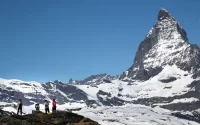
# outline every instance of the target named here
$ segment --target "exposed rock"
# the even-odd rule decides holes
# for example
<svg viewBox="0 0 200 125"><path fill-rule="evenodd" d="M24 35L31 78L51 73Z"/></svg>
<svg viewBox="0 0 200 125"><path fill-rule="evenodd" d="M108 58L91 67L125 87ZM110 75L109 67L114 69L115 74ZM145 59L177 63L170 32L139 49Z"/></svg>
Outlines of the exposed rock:
<svg viewBox="0 0 200 125"><path fill-rule="evenodd" d="M5 111L1 109L0 110L0 116L9 116L13 114L15 113L13 112L11 112Z"/></svg>
<svg viewBox="0 0 200 125"><path fill-rule="evenodd" d="M188 114L183 114L179 112L175 113L172 113L172 115L182 119L185 119L190 121L194 121L198 123L200 123L200 114L193 113L192 115Z"/></svg>
<svg viewBox="0 0 200 125"><path fill-rule="evenodd" d="M104 82L107 83L112 83L111 80L107 79L103 79Z"/></svg>
<svg viewBox="0 0 200 125"><path fill-rule="evenodd" d="M175 111L192 111L197 109L200 108L200 102L198 101L199 102L194 102L188 103L190 102L186 103L178 103L165 105L161 106L163 108Z"/></svg>
<svg viewBox="0 0 200 125"><path fill-rule="evenodd" d="M69 112L76 111L79 111L83 108L76 108L72 109L65 109Z"/></svg>
<svg viewBox="0 0 200 125"><path fill-rule="evenodd" d="M199 91L200 89L200 80L196 80L192 82L188 87L193 88L196 90L194 91Z"/></svg>
<svg viewBox="0 0 200 125"><path fill-rule="evenodd" d="M163 82L164 83L169 83L174 81L178 79L175 77L170 77L166 79L160 79L159 81Z"/></svg>
<svg viewBox="0 0 200 125"><path fill-rule="evenodd" d="M98 123L82 116L72 113L62 111L58 111L58 112L50 114L39 113L30 114L22 116L18 115L2 115L0 118L0 124L3 125L42 125L65 125L67 124L72 125L70 124L77 125L99 125Z"/></svg>
<svg viewBox="0 0 200 125"><path fill-rule="evenodd" d="M112 105L116 106L120 106L123 105L126 101L120 99L116 97L112 97L111 94L100 90L99 91L97 94L97 97L103 105L108 106L114 106Z"/></svg>
<svg viewBox="0 0 200 125"><path fill-rule="evenodd" d="M71 84L86 85L94 84L98 85L105 82L110 83L112 82L110 81L117 78L117 75L116 77L108 75L104 73L105 74L102 74L92 75L87 78L83 80L78 80L80 81L76 80L73 80L75 81L71 80L68 82Z"/></svg>

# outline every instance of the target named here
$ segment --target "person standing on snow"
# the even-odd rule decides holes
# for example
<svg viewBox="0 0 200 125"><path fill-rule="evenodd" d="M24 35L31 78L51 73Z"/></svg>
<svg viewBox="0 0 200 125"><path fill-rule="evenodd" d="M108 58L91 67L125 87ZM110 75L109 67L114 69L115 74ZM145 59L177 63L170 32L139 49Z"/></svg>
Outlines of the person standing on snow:
<svg viewBox="0 0 200 125"><path fill-rule="evenodd" d="M19 111L22 116L22 106L23 104L21 99L19 99L18 105L17 116L19 113Z"/></svg>
<svg viewBox="0 0 200 125"><path fill-rule="evenodd" d="M53 99L52 106L52 113L55 112L56 112L56 103L55 99Z"/></svg>
<svg viewBox="0 0 200 125"><path fill-rule="evenodd" d="M49 103L46 99L44 104L45 106L45 112L46 114L49 113Z"/></svg>

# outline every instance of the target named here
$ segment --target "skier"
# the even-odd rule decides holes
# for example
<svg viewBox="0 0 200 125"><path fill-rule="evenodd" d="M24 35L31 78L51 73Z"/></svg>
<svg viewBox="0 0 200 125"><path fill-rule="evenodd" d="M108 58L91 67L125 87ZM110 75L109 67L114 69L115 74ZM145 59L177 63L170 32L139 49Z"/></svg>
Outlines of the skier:
<svg viewBox="0 0 200 125"><path fill-rule="evenodd" d="M55 112L56 112L56 103L55 99L53 99L52 106L52 113Z"/></svg>
<svg viewBox="0 0 200 125"><path fill-rule="evenodd" d="M46 99L44 104L45 106L45 112L46 114L49 113L49 103Z"/></svg>
<svg viewBox="0 0 200 125"><path fill-rule="evenodd" d="M19 111L22 116L22 106L23 104L21 99L19 99L18 105L17 116L19 113Z"/></svg>

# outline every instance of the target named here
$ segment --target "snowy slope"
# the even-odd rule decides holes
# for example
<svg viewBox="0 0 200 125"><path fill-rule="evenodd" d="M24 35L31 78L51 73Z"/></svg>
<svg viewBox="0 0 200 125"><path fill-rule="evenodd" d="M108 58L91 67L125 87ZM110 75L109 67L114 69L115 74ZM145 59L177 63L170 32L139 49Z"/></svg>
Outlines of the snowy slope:
<svg viewBox="0 0 200 125"><path fill-rule="evenodd" d="M61 82L57 83L58 81L53 82L49 83L50 82L42 84L34 81L29 82L18 80L14 80L0 79L0 100L3 102L11 103L13 102L17 102L20 97L23 101L25 106L26 105L31 105L37 103L44 103L44 99L51 100L54 98L56 98L58 102L58 104L63 104L67 102L80 102L83 100L87 100L81 90L73 86L67 85Z"/></svg>
<svg viewBox="0 0 200 125"><path fill-rule="evenodd" d="M24 94L18 97L23 97L32 102L36 103L38 97L42 104L44 99L51 100L52 96L57 97L58 101L62 101L62 104L70 102L75 102L79 103L82 101L86 103L85 101L93 100L94 102L90 104L92 105L95 103L99 105L103 105L103 101L104 102L110 103L110 99L117 98L124 101L124 103L131 102L131 101L145 98L162 97L171 97L175 96L182 95L190 91L195 91L191 87L187 87L196 79L191 78L192 74L187 71L182 70L175 65L171 66L170 65L166 65L161 72L157 75L146 81L142 82L137 81L130 83L129 81L125 82L118 79L112 80L110 84L105 82L95 86L91 85L67 85L57 84L56 93L52 86L55 84L51 83L49 84L50 88L46 85L41 86L41 84L36 82L32 82L16 81L1 79L0 86L3 89L9 91L7 92L14 91L22 93ZM35 96L35 88L41 96ZM9 94L5 97L9 98ZM16 99L12 101L17 101ZM66 100L65 102L63 98Z"/></svg>
<svg viewBox="0 0 200 125"><path fill-rule="evenodd" d="M142 82L137 81L133 82L125 81L122 81L118 79L112 80L110 84L105 82L95 86L91 85L66 85L60 83L56 85L57 87L56 92L51 94L53 90L54 83L49 83L42 86L36 82L13 81L9 80L1 79L0 86L3 89L9 91L18 91L25 94L19 97L23 97L24 104L27 100L33 103L24 106L34 105L37 101L37 98L39 98L41 104L43 104L45 99L51 101L51 96L57 97L58 105L69 104L75 104L87 106L94 106L95 103L100 106L107 105L105 106L111 105L116 106L123 105L129 103L138 103L137 101L141 99L151 99L153 100L147 100L148 103L152 103L150 102L155 100L153 98L158 98L160 97L167 98L171 97L171 99L166 102L161 100L153 103L155 105L159 105L159 106L177 103L186 103L197 102L199 98L191 97L181 97L182 95L195 91L194 88L188 87L195 79L191 78L192 74L187 71L182 70L175 65L171 66L170 65L166 65L161 72L157 75L146 81ZM32 89L37 87L38 92L40 92L41 96L34 96L36 92ZM7 99L13 97L8 93L6 97ZM5 106L8 101L4 100L1 102L5 102L5 104L0 104ZM140 100L139 104L144 104L146 103ZM9 101L16 103L17 99ZM175 96L181 98L172 98ZM121 101L121 104L115 103ZM33 88L33 82L35 86ZM11 88L13 89L8 89L8 87ZM4 92L0 94L5 94ZM174 78L171 80L169 79Z"/></svg>
<svg viewBox="0 0 200 125"><path fill-rule="evenodd" d="M41 84L41 83L36 82L32 81L33 82L27 82L19 80L14 80L12 79L8 80L0 78L0 87L3 88L12 88L13 90L25 93L28 93L35 92L35 90L36 90L42 94L46 94L46 93L43 88Z"/></svg>
<svg viewBox="0 0 200 125"><path fill-rule="evenodd" d="M175 95L181 95L189 91L191 91L191 88L187 87L190 83L194 81L194 80L195 79L191 78L192 74L190 74L186 71L184 71L180 69L175 65L171 66L168 65L164 67L164 69L159 74L144 82L136 82L132 85L129 85L128 82L124 82L119 80L113 80L112 83L107 83L101 84L96 87L92 87L87 85L73 85L75 86L82 90L87 94L89 98L97 100L97 94L100 90L107 93L110 93L112 98L113 97L118 96L118 94L123 95L118 98L128 101L135 100L139 98L161 97L172 97ZM164 83L160 81L171 78L172 76L177 79L176 80L168 83Z"/></svg>

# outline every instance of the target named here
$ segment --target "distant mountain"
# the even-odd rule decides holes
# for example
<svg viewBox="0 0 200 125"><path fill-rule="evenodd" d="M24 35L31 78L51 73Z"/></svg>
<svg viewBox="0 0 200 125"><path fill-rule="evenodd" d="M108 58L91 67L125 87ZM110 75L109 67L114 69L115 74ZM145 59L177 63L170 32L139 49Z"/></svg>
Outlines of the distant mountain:
<svg viewBox="0 0 200 125"><path fill-rule="evenodd" d="M98 75L94 75L90 76L87 78L83 80L77 81L79 80L74 80L70 79L69 82L69 84L86 85L96 84L94 85L96 85L106 82L110 83L112 79L113 80L117 78L117 76L112 76L105 74L96 74Z"/></svg>

